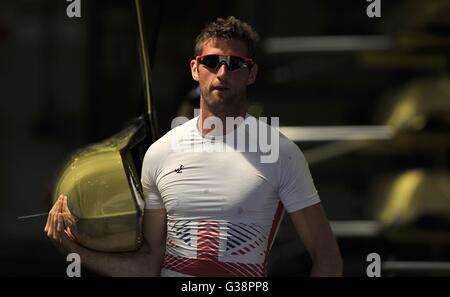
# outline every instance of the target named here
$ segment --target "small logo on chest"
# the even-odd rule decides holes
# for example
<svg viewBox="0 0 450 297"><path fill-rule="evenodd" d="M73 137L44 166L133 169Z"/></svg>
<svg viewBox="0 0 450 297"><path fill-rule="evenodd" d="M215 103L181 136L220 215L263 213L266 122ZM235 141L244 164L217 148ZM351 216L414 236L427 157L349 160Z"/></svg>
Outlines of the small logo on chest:
<svg viewBox="0 0 450 297"><path fill-rule="evenodd" d="M179 165L181 166L173 171L177 173L182 173L182 169L184 169L184 166L183 165Z"/></svg>

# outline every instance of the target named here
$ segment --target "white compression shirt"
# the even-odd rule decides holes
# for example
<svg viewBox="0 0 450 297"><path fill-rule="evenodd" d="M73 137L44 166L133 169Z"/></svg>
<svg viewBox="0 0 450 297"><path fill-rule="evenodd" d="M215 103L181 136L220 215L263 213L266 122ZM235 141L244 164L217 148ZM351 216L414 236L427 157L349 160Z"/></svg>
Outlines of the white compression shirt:
<svg viewBox="0 0 450 297"><path fill-rule="evenodd" d="M237 150L230 152L214 152L214 145L226 142L226 137L215 137L201 136L197 127L198 116L172 130L150 146L145 156L142 171L142 182L146 209L158 209L165 208L167 215L166 253L161 276L267 276L267 258L281 221L284 209L290 213L321 202L315 187L306 161L298 146L285 137L277 130L279 137L279 159L272 163L261 163L261 152L244 152ZM201 145L202 151L179 149ZM266 124L248 115L245 122L250 119L255 120L259 126ZM237 127L236 131L245 126L242 124ZM174 144L179 146L174 150Z"/></svg>

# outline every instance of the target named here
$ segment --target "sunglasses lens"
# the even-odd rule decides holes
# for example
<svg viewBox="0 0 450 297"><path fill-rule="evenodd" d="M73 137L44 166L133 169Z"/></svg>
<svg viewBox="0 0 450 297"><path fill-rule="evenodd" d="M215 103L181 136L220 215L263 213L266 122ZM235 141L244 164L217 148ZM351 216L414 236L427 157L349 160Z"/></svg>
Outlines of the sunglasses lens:
<svg viewBox="0 0 450 297"><path fill-rule="evenodd" d="M231 56L230 58L230 62L228 66L231 71L239 69L245 66L246 65L244 59L243 59L239 57Z"/></svg>
<svg viewBox="0 0 450 297"><path fill-rule="evenodd" d="M241 68L246 67L246 63L244 59L240 57L234 56L228 56L212 55L208 55L201 58L200 63L211 69L217 69L222 62L224 62L227 66L230 71L233 71Z"/></svg>
<svg viewBox="0 0 450 297"><path fill-rule="evenodd" d="M218 55L209 55L202 58L201 63L208 67L209 68L216 69L216 68L219 64L219 60L220 60Z"/></svg>

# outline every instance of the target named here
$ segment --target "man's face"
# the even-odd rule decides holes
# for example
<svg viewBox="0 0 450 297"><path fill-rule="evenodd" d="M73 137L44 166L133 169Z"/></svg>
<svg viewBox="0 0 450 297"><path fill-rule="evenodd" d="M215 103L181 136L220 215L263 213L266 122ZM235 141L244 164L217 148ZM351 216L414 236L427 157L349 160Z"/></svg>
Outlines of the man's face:
<svg viewBox="0 0 450 297"><path fill-rule="evenodd" d="M199 82L203 103L207 105L211 111L221 111L233 109L233 107L241 106L246 101L246 88L255 81L257 70L257 65L255 64L250 68L246 67L231 71L227 67L225 63L221 64L217 70L209 68L195 60L191 60L191 67L192 77ZM249 57L245 43L237 40L211 39L203 44L201 56L213 54L222 55L235 55L247 58Z"/></svg>

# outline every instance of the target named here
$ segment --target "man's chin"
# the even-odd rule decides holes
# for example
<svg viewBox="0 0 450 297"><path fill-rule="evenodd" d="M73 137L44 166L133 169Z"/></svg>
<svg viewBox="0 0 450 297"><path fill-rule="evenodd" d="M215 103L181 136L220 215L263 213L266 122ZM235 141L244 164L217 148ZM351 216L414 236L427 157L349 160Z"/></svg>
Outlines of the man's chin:
<svg viewBox="0 0 450 297"><path fill-rule="evenodd" d="M230 90L226 89L216 89L211 92L212 96L218 98L226 98L230 96Z"/></svg>
<svg viewBox="0 0 450 297"><path fill-rule="evenodd" d="M220 93L215 93L217 94L213 94L213 95L209 102L211 106L217 106L226 105L227 101L228 103L230 99L228 94Z"/></svg>

